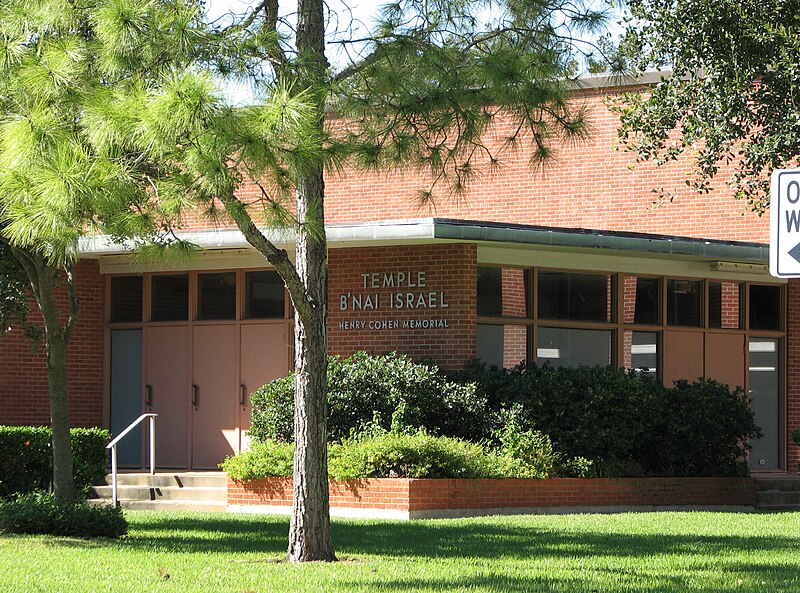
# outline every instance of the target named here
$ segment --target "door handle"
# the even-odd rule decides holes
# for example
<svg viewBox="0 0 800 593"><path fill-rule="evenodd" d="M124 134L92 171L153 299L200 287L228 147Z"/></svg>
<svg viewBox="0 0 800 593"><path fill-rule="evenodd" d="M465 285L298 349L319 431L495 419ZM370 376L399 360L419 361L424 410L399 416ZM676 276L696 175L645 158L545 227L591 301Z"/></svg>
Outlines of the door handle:
<svg viewBox="0 0 800 593"><path fill-rule="evenodd" d="M246 404L247 397L246 396L246 385L244 384L240 384L240 405L245 406Z"/></svg>
<svg viewBox="0 0 800 593"><path fill-rule="evenodd" d="M193 384L192 388L193 388L192 398L191 402L193 406L198 406L199 404L199 387L197 384Z"/></svg>
<svg viewBox="0 0 800 593"><path fill-rule="evenodd" d="M152 407L153 399L153 390L152 385L148 384L146 386L146 392L145 405L149 407Z"/></svg>

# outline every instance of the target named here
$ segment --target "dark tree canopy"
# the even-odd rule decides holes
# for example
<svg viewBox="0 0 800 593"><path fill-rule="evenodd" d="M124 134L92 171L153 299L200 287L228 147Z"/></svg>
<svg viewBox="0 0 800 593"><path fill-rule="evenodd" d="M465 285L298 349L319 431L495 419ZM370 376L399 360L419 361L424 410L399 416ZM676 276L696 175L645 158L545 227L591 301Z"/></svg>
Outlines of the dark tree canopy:
<svg viewBox="0 0 800 593"><path fill-rule="evenodd" d="M733 163L735 171L729 181L737 198L744 199L753 210L762 214L768 206L770 172L776 169L795 166L800 152L800 76L800 1L762 0L758 2L744 2L737 0L630 0L631 19L623 45L624 53L636 69L668 68L672 72L648 92L629 94L620 112L622 121L620 133L623 142L641 158L662 163L686 155L693 159L694 175L686 182L694 191L707 192L722 163Z"/></svg>

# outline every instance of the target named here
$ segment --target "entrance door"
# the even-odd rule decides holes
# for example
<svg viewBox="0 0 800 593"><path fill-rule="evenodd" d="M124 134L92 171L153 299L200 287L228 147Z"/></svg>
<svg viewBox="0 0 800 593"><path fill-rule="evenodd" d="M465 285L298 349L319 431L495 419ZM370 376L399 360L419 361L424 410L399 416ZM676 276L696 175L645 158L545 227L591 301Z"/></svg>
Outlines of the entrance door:
<svg viewBox="0 0 800 593"><path fill-rule="evenodd" d="M287 335L287 324L282 320L277 322L241 325L241 376L239 413L241 430L238 444L240 450L249 448L249 440L245 433L250 427L251 405L249 397L254 391L269 381L287 375L289 368L289 357Z"/></svg>
<svg viewBox="0 0 800 593"><path fill-rule="evenodd" d="M780 467L780 398L779 339L751 338L749 345L750 360L749 365L751 408L754 412L756 424L760 427L764 437L751 441L750 464L751 469L776 469Z"/></svg>
<svg viewBox="0 0 800 593"><path fill-rule="evenodd" d="M156 464L160 467L187 468L189 459L188 451L189 439L189 415L188 401L190 388L189 375L190 351L189 328L185 326L152 326L146 329L146 354L147 360L145 401L150 411L157 413L156 426Z"/></svg>
<svg viewBox="0 0 800 593"><path fill-rule="evenodd" d="M238 448L237 411L238 384L237 351L237 325L219 325L195 326L193 341L192 429L192 467L198 469L216 469L227 455L233 455Z"/></svg>
<svg viewBox="0 0 800 593"><path fill-rule="evenodd" d="M131 424L142 412L142 329L137 329L111 330L110 383L110 425L112 436L117 436ZM141 465L141 426L138 426L118 444L118 460L121 465L137 466Z"/></svg>

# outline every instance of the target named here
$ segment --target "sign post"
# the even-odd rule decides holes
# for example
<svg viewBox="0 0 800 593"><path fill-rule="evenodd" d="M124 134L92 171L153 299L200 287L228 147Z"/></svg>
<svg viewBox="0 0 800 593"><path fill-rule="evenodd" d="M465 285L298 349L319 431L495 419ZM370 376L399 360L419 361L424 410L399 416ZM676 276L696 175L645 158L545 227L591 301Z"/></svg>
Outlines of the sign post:
<svg viewBox="0 0 800 593"><path fill-rule="evenodd" d="M770 223L770 274L776 277L783 278L800 277L800 170L777 170L772 173L771 180Z"/></svg>

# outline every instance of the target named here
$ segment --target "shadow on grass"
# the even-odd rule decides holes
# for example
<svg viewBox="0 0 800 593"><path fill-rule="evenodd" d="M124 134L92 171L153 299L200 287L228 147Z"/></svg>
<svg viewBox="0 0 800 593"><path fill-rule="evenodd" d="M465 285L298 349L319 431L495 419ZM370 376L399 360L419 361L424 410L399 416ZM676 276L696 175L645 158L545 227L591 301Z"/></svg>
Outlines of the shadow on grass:
<svg viewBox="0 0 800 593"><path fill-rule="evenodd" d="M613 558L705 554L727 554L733 550L747 552L798 550L800 540L791 533L786 536L681 534L629 533L609 522L567 531L557 528L526 525L524 521L446 521L384 522L334 521L333 530L334 543L338 553L345 556L382 556L409 559L452 558L503 559L596 557L601 556ZM281 554L286 550L289 518L270 516L257 517L234 515L160 517L154 514L138 517L132 522L130 535L124 545L136 548L159 548L177 552L245 552ZM791 566L792 573L797 575L797 566Z"/></svg>

